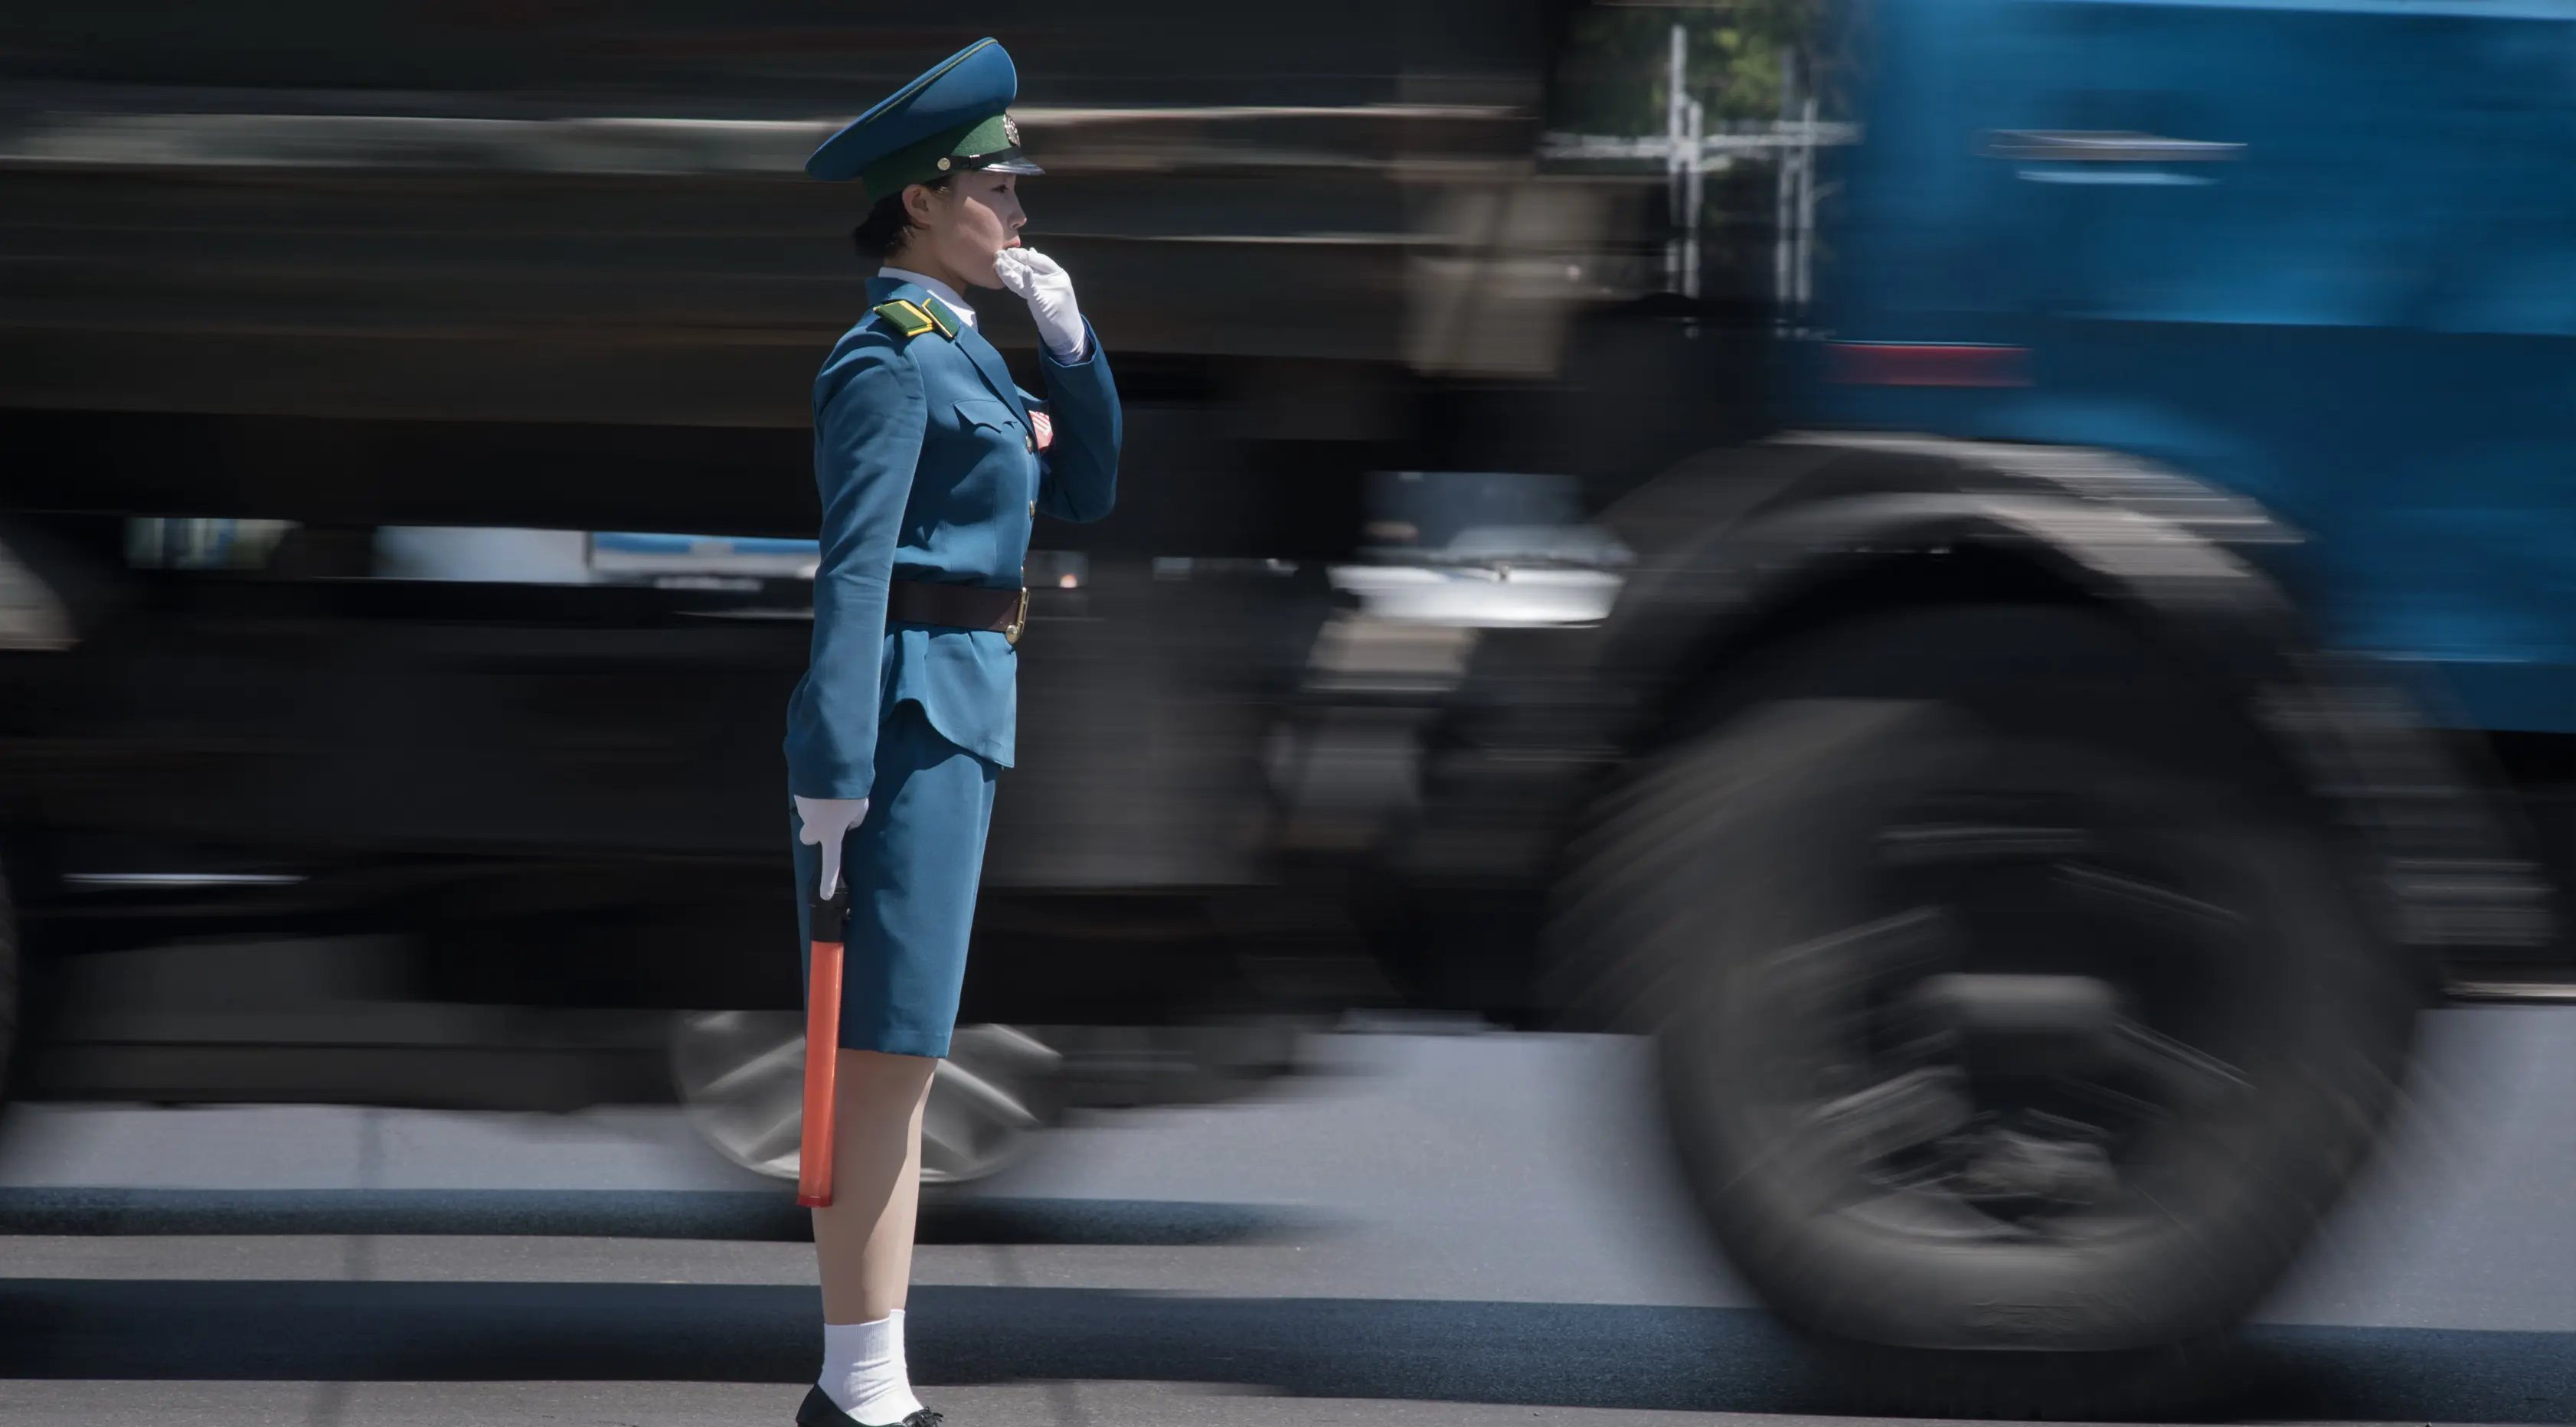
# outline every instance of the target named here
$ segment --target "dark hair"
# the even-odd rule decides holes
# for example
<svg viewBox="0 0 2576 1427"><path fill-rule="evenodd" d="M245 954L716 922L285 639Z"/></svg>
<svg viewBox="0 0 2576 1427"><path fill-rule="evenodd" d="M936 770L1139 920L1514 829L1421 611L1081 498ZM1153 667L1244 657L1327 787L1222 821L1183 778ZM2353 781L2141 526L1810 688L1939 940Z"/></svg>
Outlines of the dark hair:
<svg viewBox="0 0 2576 1427"><path fill-rule="evenodd" d="M861 257L880 263L889 261L908 239L910 233L916 226L903 203L903 189L899 188L874 202L865 218L852 230L852 243ZM949 176L944 176L923 186L942 191L949 184Z"/></svg>

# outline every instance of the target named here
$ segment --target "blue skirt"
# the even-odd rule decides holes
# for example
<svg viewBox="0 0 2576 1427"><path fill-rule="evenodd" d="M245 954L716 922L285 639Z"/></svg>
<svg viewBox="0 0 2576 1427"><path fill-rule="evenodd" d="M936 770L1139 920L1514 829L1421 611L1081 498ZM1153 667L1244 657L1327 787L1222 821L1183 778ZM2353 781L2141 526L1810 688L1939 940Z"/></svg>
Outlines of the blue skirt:
<svg viewBox="0 0 2576 1427"><path fill-rule="evenodd" d="M839 1043L841 1047L937 1058L947 1055L958 1008L999 767L947 741L932 728L919 702L905 700L880 722L869 813L843 840L842 869L853 895L845 956ZM820 871L819 849L798 840L803 828L791 807L791 847L797 882L799 987L810 985L811 912L807 902Z"/></svg>

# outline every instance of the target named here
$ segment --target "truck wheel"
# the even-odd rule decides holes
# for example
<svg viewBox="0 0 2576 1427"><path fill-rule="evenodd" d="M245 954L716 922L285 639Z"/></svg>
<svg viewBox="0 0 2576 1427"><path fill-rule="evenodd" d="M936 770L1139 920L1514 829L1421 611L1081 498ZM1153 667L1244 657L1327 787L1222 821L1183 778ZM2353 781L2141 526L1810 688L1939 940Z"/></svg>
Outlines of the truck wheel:
<svg viewBox="0 0 2576 1427"><path fill-rule="evenodd" d="M671 1046L675 1085L696 1129L723 1156L759 1173L788 1181L798 1177L802 1123L804 1016L799 1012L724 1011L683 1014L674 1023ZM1008 1165L1051 1117L1060 1055L1013 1026L981 1024L956 1028L949 1057L939 1063L924 1112L922 1181L930 1188L988 1178Z"/></svg>
<svg viewBox="0 0 2576 1427"><path fill-rule="evenodd" d="M1812 637L1608 797L1576 849L1560 930L1597 982L1655 1033L1669 1127L1686 1180L1727 1256L1764 1300L1842 1359L1874 1408L1929 1414L2059 1415L2159 1410L2207 1385L2225 1335L2277 1281L2366 1153L2408 1061L2421 979L2247 720L2105 616L2043 607L1935 609Z"/></svg>

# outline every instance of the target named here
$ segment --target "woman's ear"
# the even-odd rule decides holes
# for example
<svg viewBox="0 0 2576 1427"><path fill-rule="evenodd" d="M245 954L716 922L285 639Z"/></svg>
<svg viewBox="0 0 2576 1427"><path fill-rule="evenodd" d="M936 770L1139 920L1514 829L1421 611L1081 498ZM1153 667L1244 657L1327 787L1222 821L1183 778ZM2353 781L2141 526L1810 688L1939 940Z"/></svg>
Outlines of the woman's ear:
<svg viewBox="0 0 2576 1427"><path fill-rule="evenodd" d="M915 225L927 227L932 221L936 211L937 191L926 185L915 184L906 187L903 193L903 206Z"/></svg>

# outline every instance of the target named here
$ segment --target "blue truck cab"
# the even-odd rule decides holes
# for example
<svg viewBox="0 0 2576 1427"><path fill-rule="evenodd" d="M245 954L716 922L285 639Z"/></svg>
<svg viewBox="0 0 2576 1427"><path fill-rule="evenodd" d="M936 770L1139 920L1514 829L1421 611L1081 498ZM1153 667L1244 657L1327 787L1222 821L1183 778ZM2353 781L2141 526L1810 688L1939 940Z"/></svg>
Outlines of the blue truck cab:
<svg viewBox="0 0 2576 1427"><path fill-rule="evenodd" d="M1848 201L1820 320L1832 334L1809 405L1818 423L2127 451L2242 496L2299 533L2277 571L2330 642L2414 673L2440 719L2489 730L2576 732L2576 181L2576 3L2541 0L1879 0L1863 21L1865 142L1848 155Z"/></svg>
<svg viewBox="0 0 2576 1427"><path fill-rule="evenodd" d="M2414 1011L2434 995L2568 995L2564 920L2576 682L2576 12L2569 0L1866 0L1843 32L1860 141L1834 157L1815 306L1793 322L1788 434L1694 457L1607 515L1642 558L1590 657L1563 719L1630 753L1569 841L1556 938L1581 1006L1659 1038L1666 1116L1695 1197L1738 1273L1894 1410L2000 1416L2158 1412L2213 1382L2229 1330L2262 1302L2369 1151L2411 1065Z"/></svg>

